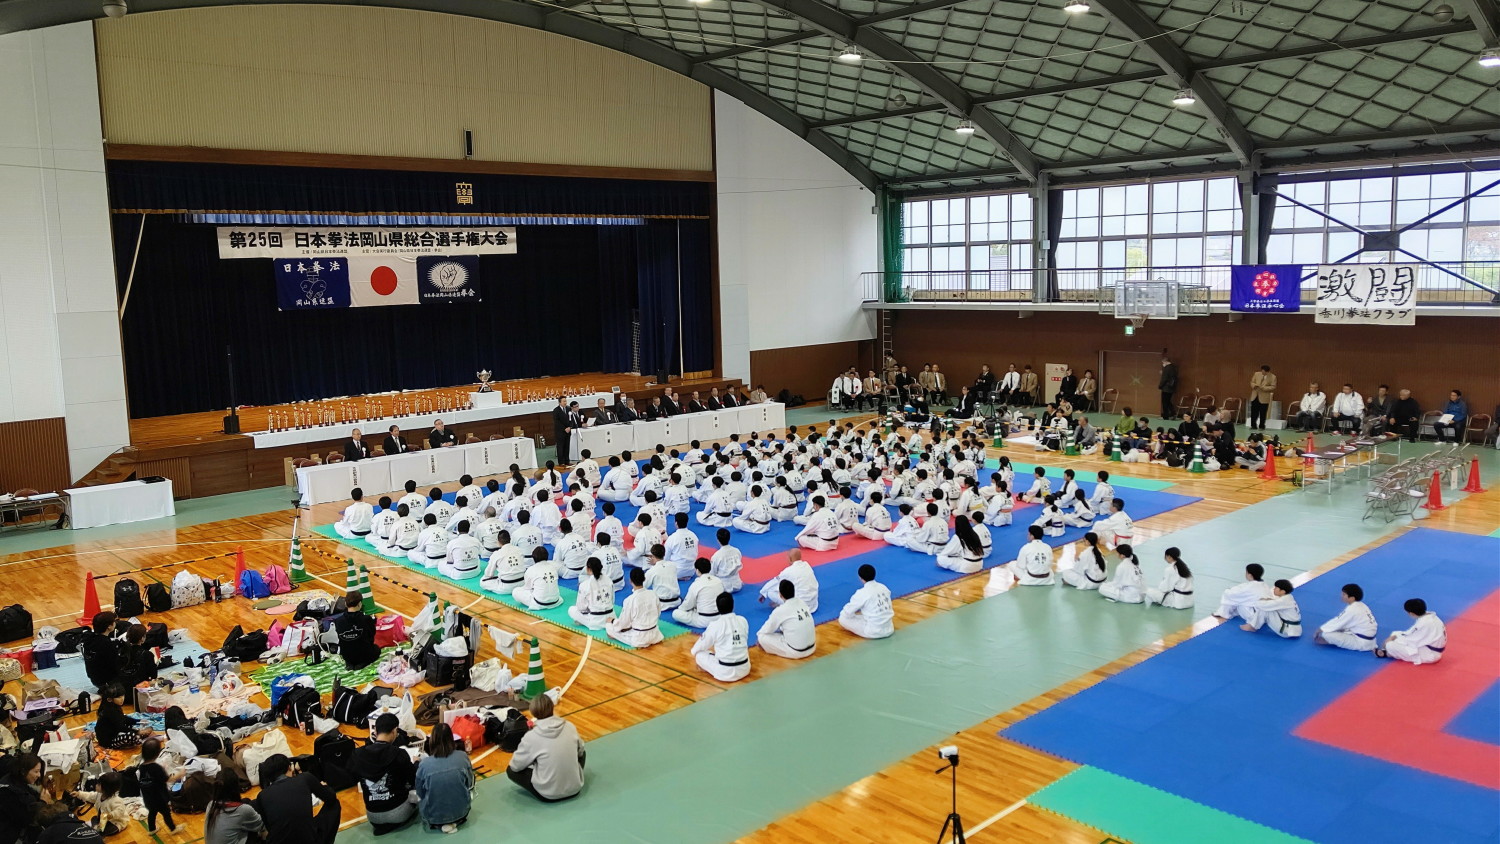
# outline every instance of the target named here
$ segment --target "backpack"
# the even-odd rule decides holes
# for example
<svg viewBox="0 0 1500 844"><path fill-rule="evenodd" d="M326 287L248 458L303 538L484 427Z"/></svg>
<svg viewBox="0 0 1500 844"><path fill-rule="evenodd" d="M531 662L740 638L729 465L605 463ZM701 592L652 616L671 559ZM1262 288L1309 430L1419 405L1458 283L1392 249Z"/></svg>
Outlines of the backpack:
<svg viewBox="0 0 1500 844"><path fill-rule="evenodd" d="M241 575L237 585L238 595L254 600L264 599L271 594L267 584L260 574L252 569L246 569Z"/></svg>
<svg viewBox="0 0 1500 844"><path fill-rule="evenodd" d="M171 595L166 586L158 582L153 582L147 585L146 594L147 606L151 612L163 612L172 609L172 602Z"/></svg>
<svg viewBox="0 0 1500 844"><path fill-rule="evenodd" d="M514 708L508 708L503 719L492 715L487 718L485 724L485 737L488 742L497 746L503 751L513 753L518 747L521 740L530 728L526 716Z"/></svg>
<svg viewBox="0 0 1500 844"><path fill-rule="evenodd" d="M266 568L264 575L264 582L268 589L270 594L283 594L293 591L286 569L279 565L271 565Z"/></svg>
<svg viewBox="0 0 1500 844"><path fill-rule="evenodd" d="M363 725L370 714L375 709L376 699L374 695L360 692L354 688L335 684L329 716L343 724L356 725Z"/></svg>
<svg viewBox="0 0 1500 844"><path fill-rule="evenodd" d="M314 688L299 685L285 691L280 697L275 710L277 716L285 726L299 727L315 716L323 717L323 710L320 693Z"/></svg>
<svg viewBox="0 0 1500 844"><path fill-rule="evenodd" d="M316 619L321 619L331 614L331 602L326 598L320 598L305 599L298 604L293 617L294 620L301 620L305 618Z"/></svg>
<svg viewBox="0 0 1500 844"><path fill-rule="evenodd" d="M143 644L147 647L155 647L166 648L170 646L169 635L167 627L164 623L156 622L152 622L147 625L147 632Z"/></svg>
<svg viewBox="0 0 1500 844"><path fill-rule="evenodd" d="M56 651L61 654L79 653L83 643L92 633L92 629L87 627L77 627L59 633L56 638L57 644Z"/></svg>
<svg viewBox="0 0 1500 844"><path fill-rule="evenodd" d="M206 602L206 593L202 579L189 571L180 571L173 577L171 595L173 609L197 605Z"/></svg>
<svg viewBox="0 0 1500 844"><path fill-rule="evenodd" d="M378 618L375 623L375 629L374 642L377 647L385 648L404 643L409 640L402 617L393 614Z"/></svg>
<svg viewBox="0 0 1500 844"><path fill-rule="evenodd" d="M335 791L342 791L356 784L357 778L348 771L349 762L356 747L355 739L339 730L333 730L317 737L313 744L313 756L322 764L322 780Z"/></svg>
<svg viewBox="0 0 1500 844"><path fill-rule="evenodd" d="M144 612L145 608L138 583L132 579L124 578L116 583L114 589L114 612L121 618L126 618L138 615Z"/></svg>
<svg viewBox="0 0 1500 844"><path fill-rule="evenodd" d="M225 656L243 661L257 661L264 652L269 649L268 635L260 629L246 634L238 624L230 632L226 638L221 649Z"/></svg>
<svg viewBox="0 0 1500 844"><path fill-rule="evenodd" d="M0 609L0 641L6 642L33 637L33 631L32 615L19 603Z"/></svg>

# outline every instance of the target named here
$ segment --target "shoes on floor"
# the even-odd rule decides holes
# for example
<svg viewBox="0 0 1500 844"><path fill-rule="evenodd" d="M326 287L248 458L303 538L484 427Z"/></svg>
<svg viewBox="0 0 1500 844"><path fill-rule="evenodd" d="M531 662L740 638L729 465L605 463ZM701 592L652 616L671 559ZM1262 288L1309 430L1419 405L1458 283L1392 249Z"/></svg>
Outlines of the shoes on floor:
<svg viewBox="0 0 1500 844"><path fill-rule="evenodd" d="M441 827L441 831L446 834L452 834L456 833L458 829L455 824L446 824Z"/></svg>

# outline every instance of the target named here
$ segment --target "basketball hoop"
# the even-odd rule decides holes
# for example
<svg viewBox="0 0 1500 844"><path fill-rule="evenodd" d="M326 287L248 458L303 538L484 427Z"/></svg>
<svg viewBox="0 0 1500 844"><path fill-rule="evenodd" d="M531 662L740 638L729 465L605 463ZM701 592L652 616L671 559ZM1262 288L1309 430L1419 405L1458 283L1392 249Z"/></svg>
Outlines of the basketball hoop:
<svg viewBox="0 0 1500 844"><path fill-rule="evenodd" d="M1125 331L1125 336L1132 336L1140 330L1149 317L1149 314L1143 313L1134 313L1127 315L1131 325L1126 326Z"/></svg>

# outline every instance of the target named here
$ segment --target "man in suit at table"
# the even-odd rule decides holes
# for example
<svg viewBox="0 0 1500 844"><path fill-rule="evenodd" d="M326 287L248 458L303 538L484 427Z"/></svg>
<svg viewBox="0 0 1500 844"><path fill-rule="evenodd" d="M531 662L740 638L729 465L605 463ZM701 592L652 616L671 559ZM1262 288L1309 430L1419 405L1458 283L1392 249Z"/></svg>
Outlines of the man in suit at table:
<svg viewBox="0 0 1500 844"><path fill-rule="evenodd" d="M645 418L649 421L654 421L671 416L662 402L662 397L652 397L651 402L645 410Z"/></svg>
<svg viewBox="0 0 1500 844"><path fill-rule="evenodd" d="M428 441L431 448L452 447L459 443L457 433L446 429L441 419L434 419L434 429L428 434Z"/></svg>
<svg viewBox="0 0 1500 844"><path fill-rule="evenodd" d="M691 394L690 399L686 406L686 412L691 413L705 412L708 408L701 402L699 392L695 390Z"/></svg>
<svg viewBox="0 0 1500 844"><path fill-rule="evenodd" d="M684 412L675 397L675 394L669 387L664 389L660 404L664 412L662 417L678 415Z"/></svg>
<svg viewBox="0 0 1500 844"><path fill-rule="evenodd" d="M360 429L356 428L352 430L350 439L346 440L343 445L343 453L345 461L354 462L367 458L371 456L370 447L362 441L362 433Z"/></svg>
<svg viewBox="0 0 1500 844"><path fill-rule="evenodd" d="M593 421L595 425L604 425L613 423L619 421L614 411L608 408L604 399L597 400L597 406L592 415Z"/></svg>
<svg viewBox="0 0 1500 844"><path fill-rule="evenodd" d="M735 388L731 386L726 388L722 397L721 403L722 409L730 409L742 406L743 403L736 397Z"/></svg>
<svg viewBox="0 0 1500 844"><path fill-rule="evenodd" d="M634 406L633 399L620 392L618 395L617 403L614 409L617 421L625 423L638 421L641 417Z"/></svg>
<svg viewBox="0 0 1500 844"><path fill-rule="evenodd" d="M389 427L387 436L382 445L382 449L386 455L391 455L409 452L410 448L405 438L401 434L399 426L394 424Z"/></svg>
<svg viewBox="0 0 1500 844"><path fill-rule="evenodd" d="M724 406L717 387L713 387L705 404L705 409L712 411L722 410Z"/></svg>

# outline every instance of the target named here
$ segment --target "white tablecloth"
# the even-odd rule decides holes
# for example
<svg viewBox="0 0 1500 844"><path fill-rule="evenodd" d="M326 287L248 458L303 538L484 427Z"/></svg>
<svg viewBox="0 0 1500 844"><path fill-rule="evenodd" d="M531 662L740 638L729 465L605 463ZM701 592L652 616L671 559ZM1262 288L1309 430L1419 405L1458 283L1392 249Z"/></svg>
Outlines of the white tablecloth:
<svg viewBox="0 0 1500 844"><path fill-rule="evenodd" d="M154 483L134 481L72 489L68 489L70 522L71 528L78 529L156 519L175 515L172 484L170 479Z"/></svg>
<svg viewBox="0 0 1500 844"><path fill-rule="evenodd" d="M457 481L465 473L478 476L504 473L515 462L522 470L537 469L535 445L529 438L510 438L447 448L300 468L296 470L298 490L303 504L308 505L347 500L352 489L359 486L368 498L404 487L405 480L415 480L421 488Z"/></svg>
<svg viewBox="0 0 1500 844"><path fill-rule="evenodd" d="M575 457L580 449L589 449L594 459L604 462L610 456L624 451L647 452L654 450L656 445L681 446L698 439L705 448L715 442L725 443L735 433L747 438L750 433L763 433L785 427L785 405L769 403L726 410L684 414L660 420L586 428L575 434Z"/></svg>
<svg viewBox="0 0 1500 844"><path fill-rule="evenodd" d="M256 448L268 448L305 443L347 439L354 428L360 428L370 444L378 444L391 424L399 425L404 430L419 431L423 438L431 428L433 420L441 418L449 430L456 429L469 422L525 416L550 412L557 405L555 399L489 406L435 413L427 413L300 429L270 432L249 432ZM597 393L573 398L583 407L593 407L600 398L611 404L614 400L613 393ZM499 392L488 396L501 396Z"/></svg>

